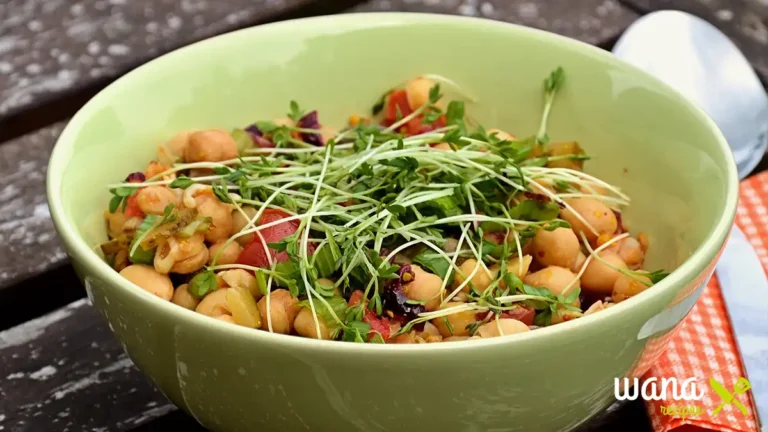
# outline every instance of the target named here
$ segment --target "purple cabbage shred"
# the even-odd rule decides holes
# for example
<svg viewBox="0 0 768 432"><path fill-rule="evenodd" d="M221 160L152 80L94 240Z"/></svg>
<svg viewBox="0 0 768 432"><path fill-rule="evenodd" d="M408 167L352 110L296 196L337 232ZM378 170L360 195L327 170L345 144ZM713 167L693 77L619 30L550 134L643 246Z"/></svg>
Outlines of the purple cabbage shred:
<svg viewBox="0 0 768 432"><path fill-rule="evenodd" d="M319 131L321 128L318 118L318 113L316 109L303 116L298 122L298 127L304 129L315 129ZM323 146L324 144L322 136L318 133L301 133L302 140L307 143L316 146Z"/></svg>
<svg viewBox="0 0 768 432"><path fill-rule="evenodd" d="M135 172L130 174L126 177L125 182L144 182L146 179L144 173L140 172Z"/></svg>
<svg viewBox="0 0 768 432"><path fill-rule="evenodd" d="M248 134L251 139L256 146L260 148L274 148L275 144L270 140L264 136L262 132L256 124L251 124L244 129Z"/></svg>
<svg viewBox="0 0 768 432"><path fill-rule="evenodd" d="M404 285L415 280L415 274L410 265L402 265L398 272L399 278L392 281L389 286L385 289L381 295L382 303L384 308L397 315L403 316L405 319L410 320L417 318L419 314L426 311L423 305L417 304L412 304L408 303L409 299L404 292Z"/></svg>

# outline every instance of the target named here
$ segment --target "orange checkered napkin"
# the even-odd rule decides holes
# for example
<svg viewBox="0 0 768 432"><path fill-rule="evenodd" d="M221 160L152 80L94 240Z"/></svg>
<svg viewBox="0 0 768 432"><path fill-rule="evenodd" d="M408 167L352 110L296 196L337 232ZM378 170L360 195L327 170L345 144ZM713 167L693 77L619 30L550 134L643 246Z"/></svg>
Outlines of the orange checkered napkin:
<svg viewBox="0 0 768 432"><path fill-rule="evenodd" d="M710 280L697 303L672 337L665 352L644 377L675 378L679 384L689 378L696 378L698 389L703 392L704 398L698 401L674 401L670 399L645 402L655 432L693 432L708 431L749 432L758 431L756 416L752 408L750 393L734 394L733 386L739 378L745 376L716 275ZM757 252L764 268L768 272L768 177L768 172L747 179L740 185L740 201L735 222L744 232ZM709 386L710 376L721 383L742 402L748 411L746 416L733 404L724 406L716 415L711 414L723 400ZM669 410L669 406L678 406L678 410ZM690 414L682 416L686 410Z"/></svg>

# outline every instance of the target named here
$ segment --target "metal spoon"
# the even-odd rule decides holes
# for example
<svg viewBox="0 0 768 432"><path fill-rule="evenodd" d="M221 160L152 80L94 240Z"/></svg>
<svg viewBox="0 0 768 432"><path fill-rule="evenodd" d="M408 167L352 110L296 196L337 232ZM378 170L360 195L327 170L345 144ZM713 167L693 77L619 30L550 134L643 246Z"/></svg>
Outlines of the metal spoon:
<svg viewBox="0 0 768 432"><path fill-rule="evenodd" d="M744 178L761 160L768 144L768 96L754 70L739 49L721 32L711 24L692 15L677 11L658 11L645 16L632 24L615 45L613 52L616 56L635 65L656 76L684 94L708 113L717 124L733 150L740 178Z"/></svg>
<svg viewBox="0 0 768 432"><path fill-rule="evenodd" d="M641 68L671 85L707 112L724 134L734 154L740 178L744 178L764 156L768 140L768 96L751 66L735 45L719 30L707 22L689 14L676 11L660 11L645 16L631 25L618 41L613 51L616 56ZM755 411L763 427L762 431L768 432L768 321L768 282L759 258L742 231L735 225L731 236L716 267L718 278L746 373L750 380Z"/></svg>

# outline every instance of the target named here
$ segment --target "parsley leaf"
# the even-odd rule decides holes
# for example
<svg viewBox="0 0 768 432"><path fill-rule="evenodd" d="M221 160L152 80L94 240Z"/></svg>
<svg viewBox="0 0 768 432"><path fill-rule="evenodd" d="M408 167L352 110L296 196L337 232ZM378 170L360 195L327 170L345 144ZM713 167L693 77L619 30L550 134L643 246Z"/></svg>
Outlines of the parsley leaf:
<svg viewBox="0 0 768 432"><path fill-rule="evenodd" d="M218 290L218 286L215 273L209 269L194 276L190 281L187 288L190 294L199 297L204 297L207 293Z"/></svg>
<svg viewBox="0 0 768 432"><path fill-rule="evenodd" d="M290 108L290 112L288 113L288 117L292 119L294 122L298 122L304 115L304 111L300 108L298 104L295 100L291 100L289 108Z"/></svg>

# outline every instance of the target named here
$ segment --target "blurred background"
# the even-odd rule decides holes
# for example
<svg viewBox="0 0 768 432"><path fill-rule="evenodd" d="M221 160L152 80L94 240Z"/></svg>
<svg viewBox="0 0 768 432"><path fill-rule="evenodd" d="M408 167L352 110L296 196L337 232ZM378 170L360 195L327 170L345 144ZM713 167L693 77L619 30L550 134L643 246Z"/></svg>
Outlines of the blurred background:
<svg viewBox="0 0 768 432"><path fill-rule="evenodd" d="M85 293L68 263L51 223L45 196L45 173L48 159L56 138L69 118L93 95L127 72L160 55L199 40L243 28L300 17L356 12L366 13L400 11L464 15L514 23L550 31L610 50L623 31L638 18L657 9L680 9L705 19L724 31L745 54L765 84L768 77L768 0L270 0L0 0L0 431L4 422L15 421L7 430L63 430L74 424L73 430L128 430L145 425L179 426L166 416L175 409L150 387L129 362L123 365L124 354L95 312L83 306ZM36 402L40 394L48 394L62 384L42 374L32 387L19 388L11 378L16 363L45 354L55 345L58 368L70 368L69 375L87 380L71 392L79 409L68 406L45 407ZM624 424L647 421L641 405L623 412ZM121 366L105 370L104 363ZM105 394L114 400L101 400Z"/></svg>

